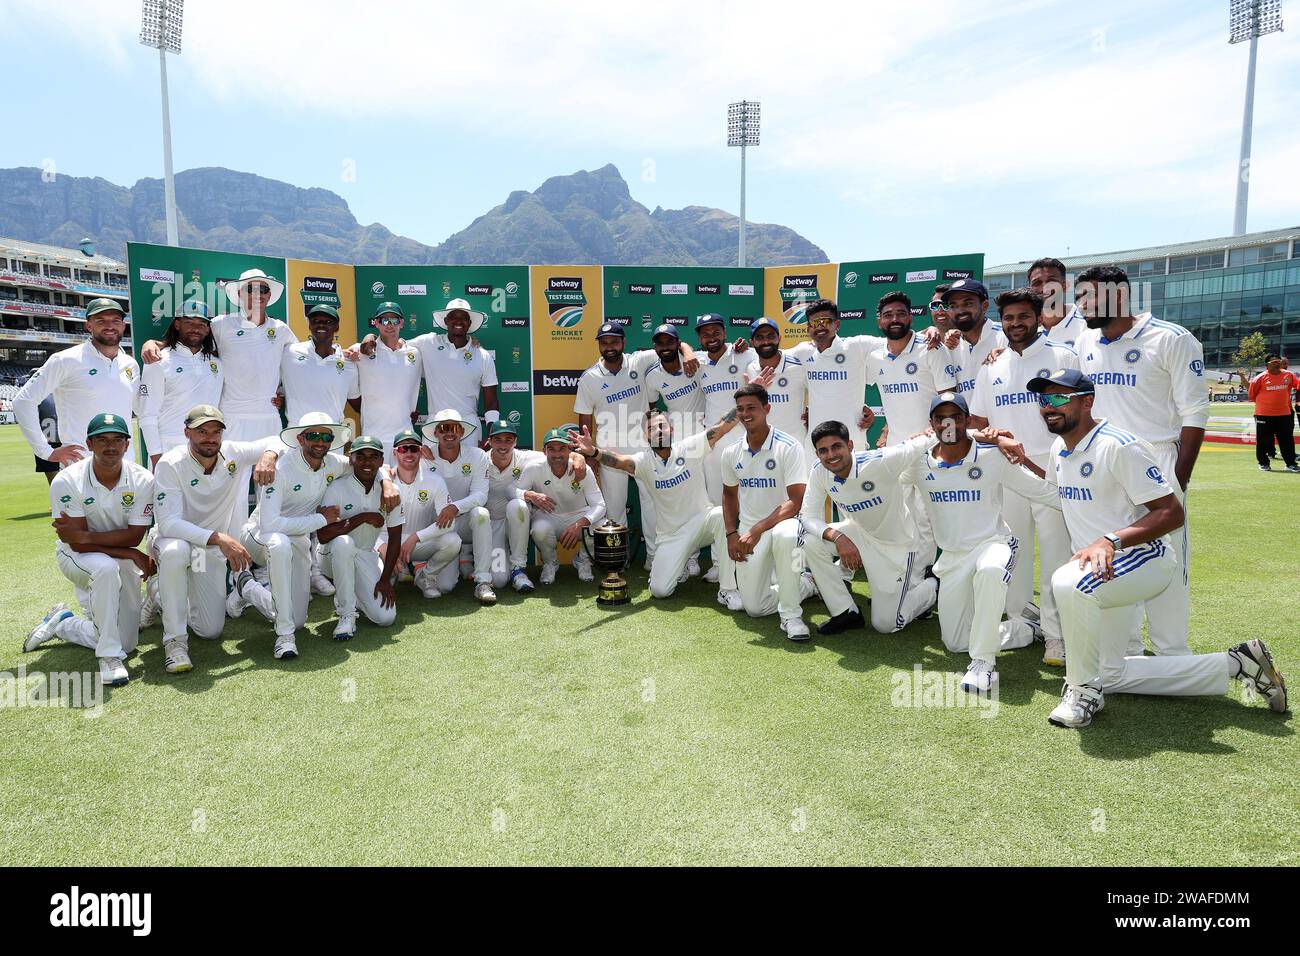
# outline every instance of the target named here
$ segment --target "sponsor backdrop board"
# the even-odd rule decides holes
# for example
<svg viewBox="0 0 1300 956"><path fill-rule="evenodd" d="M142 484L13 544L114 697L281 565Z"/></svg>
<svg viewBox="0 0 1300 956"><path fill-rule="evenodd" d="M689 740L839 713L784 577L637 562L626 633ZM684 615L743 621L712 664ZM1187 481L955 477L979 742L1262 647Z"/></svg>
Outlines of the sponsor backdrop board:
<svg viewBox="0 0 1300 956"><path fill-rule="evenodd" d="M807 318L805 312L806 305L820 298L836 299L838 265L822 263L813 265L769 267L765 270L764 285L764 315L774 319L781 325L782 348L791 348L808 340ZM842 328L841 334L860 334L856 325Z"/></svg>
<svg viewBox="0 0 1300 956"><path fill-rule="evenodd" d="M551 428L577 421L573 406L579 376L600 358L595 338L603 317L602 267L589 265L559 266L530 266L533 374L534 446L539 448L543 434Z"/></svg>
<svg viewBox="0 0 1300 956"><path fill-rule="evenodd" d="M498 399L501 415L518 426L523 448L531 445L533 411L531 389L532 352L530 330L527 266L356 266L356 308L360 329L358 339L371 332L370 318L381 301L397 301L407 317L401 336L408 339L434 330L432 312L443 308L450 299L463 298L487 316L483 325L474 335L483 347L494 354L498 378ZM427 409L421 395L421 413L436 411Z"/></svg>
<svg viewBox="0 0 1300 956"><path fill-rule="evenodd" d="M716 312L728 317L728 338L747 335L749 323L762 314L763 298L763 270L758 268L647 267L634 266L604 266L604 320L622 322L627 332L629 349L650 348L653 329L664 322L675 326L684 341L696 348L694 317L707 312Z"/></svg>

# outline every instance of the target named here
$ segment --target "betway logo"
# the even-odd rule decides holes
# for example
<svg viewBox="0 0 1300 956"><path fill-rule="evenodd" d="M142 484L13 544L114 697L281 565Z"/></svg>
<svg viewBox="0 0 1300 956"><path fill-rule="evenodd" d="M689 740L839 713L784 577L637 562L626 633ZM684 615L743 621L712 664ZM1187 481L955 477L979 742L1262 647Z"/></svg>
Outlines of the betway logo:
<svg viewBox="0 0 1300 956"><path fill-rule="evenodd" d="M959 270L945 269L943 274L944 280L955 280L969 278L973 278L973 272L969 270Z"/></svg>
<svg viewBox="0 0 1300 956"><path fill-rule="evenodd" d="M869 284L893 284L898 282L898 273L874 273L870 275Z"/></svg>
<svg viewBox="0 0 1300 956"><path fill-rule="evenodd" d="M695 294L700 295L715 295L720 294L720 286L716 284L697 284L695 287Z"/></svg>
<svg viewBox="0 0 1300 956"><path fill-rule="evenodd" d="M576 393L582 370L559 370L534 372L533 380L534 384L533 393L539 395L572 395Z"/></svg>
<svg viewBox="0 0 1300 956"><path fill-rule="evenodd" d="M852 319L857 319L864 318L866 313L864 309L840 309L840 318L845 320Z"/></svg>
<svg viewBox="0 0 1300 956"><path fill-rule="evenodd" d="M654 294L654 287L652 284L638 283L629 283L629 292L632 294Z"/></svg>
<svg viewBox="0 0 1300 956"><path fill-rule="evenodd" d="M335 293L337 292L337 280L333 278L308 276L304 278L304 291L313 291Z"/></svg>
<svg viewBox="0 0 1300 956"><path fill-rule="evenodd" d="M54 927L131 927L134 936L148 936L151 931L151 893L82 893L77 885L73 885L69 893L56 893L51 898L50 925Z"/></svg>
<svg viewBox="0 0 1300 956"><path fill-rule="evenodd" d="M548 280L548 290L582 291L582 279L579 277L553 277Z"/></svg>
<svg viewBox="0 0 1300 956"><path fill-rule="evenodd" d="M816 275L788 275L783 278L783 288L812 288L816 286L817 279Z"/></svg>
<svg viewBox="0 0 1300 956"><path fill-rule="evenodd" d="M467 284L464 288L465 295L492 295L493 287L489 284Z"/></svg>

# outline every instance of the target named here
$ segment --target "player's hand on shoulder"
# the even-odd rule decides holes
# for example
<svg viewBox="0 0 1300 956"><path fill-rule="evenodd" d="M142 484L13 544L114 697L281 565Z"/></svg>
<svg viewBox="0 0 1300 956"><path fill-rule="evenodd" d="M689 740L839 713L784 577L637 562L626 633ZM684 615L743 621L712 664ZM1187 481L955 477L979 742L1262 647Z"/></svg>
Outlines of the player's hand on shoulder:
<svg viewBox="0 0 1300 956"><path fill-rule="evenodd" d="M66 444L52 450L47 460L62 464L70 464L80 460L85 457L86 449L82 446L75 444Z"/></svg>
<svg viewBox="0 0 1300 956"><path fill-rule="evenodd" d="M154 364L161 360L161 344L156 340L149 340L143 346L140 353L140 359L145 364Z"/></svg>

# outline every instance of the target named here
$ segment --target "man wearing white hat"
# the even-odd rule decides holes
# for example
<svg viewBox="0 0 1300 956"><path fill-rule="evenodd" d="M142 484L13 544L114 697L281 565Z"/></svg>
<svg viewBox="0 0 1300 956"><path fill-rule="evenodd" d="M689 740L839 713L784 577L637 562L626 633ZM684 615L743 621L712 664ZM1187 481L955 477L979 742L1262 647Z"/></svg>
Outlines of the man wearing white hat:
<svg viewBox="0 0 1300 956"><path fill-rule="evenodd" d="M224 375L216 344L211 332L211 318L207 306L202 301L191 301L182 305L168 327L160 361L144 366L138 392L138 409L140 432L150 457L151 466L156 466L162 455L169 450L186 444L186 419L190 409L200 405L215 406L220 403Z"/></svg>
<svg viewBox="0 0 1300 956"><path fill-rule="evenodd" d="M211 331L222 359L224 377L220 408L226 420L226 440L253 441L277 434L280 429L280 416L274 402L280 379L280 363L283 350L298 340L287 324L267 315L267 308L279 300L284 293L284 283L259 269L249 269L237 279L221 283L228 300L238 305L238 311L217 316L212 322ZM140 355L144 364L153 364L161 359L161 343L151 340L142 347ZM249 469L239 472L241 484L248 485ZM248 506L237 506L236 517L240 519Z"/></svg>
<svg viewBox="0 0 1300 956"><path fill-rule="evenodd" d="M437 412L424 428L426 444L433 435L432 464L447 486L452 502L438 515L437 526L444 529L454 529L464 542L470 542L476 600L485 605L495 604L497 599L492 583L492 536L490 515L486 507L489 488L488 470L490 462L486 452L466 440L477 428L476 424L450 407ZM448 593L455 585L459 568L453 563L438 575L436 586L441 593ZM462 564L467 562L462 544Z"/></svg>

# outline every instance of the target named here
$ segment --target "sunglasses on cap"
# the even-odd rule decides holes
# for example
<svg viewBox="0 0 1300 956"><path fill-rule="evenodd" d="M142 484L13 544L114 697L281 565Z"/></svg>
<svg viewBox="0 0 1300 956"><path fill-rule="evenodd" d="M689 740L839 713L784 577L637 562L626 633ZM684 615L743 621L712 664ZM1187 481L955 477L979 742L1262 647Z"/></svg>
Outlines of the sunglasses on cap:
<svg viewBox="0 0 1300 956"><path fill-rule="evenodd" d="M931 313L945 310L945 306L943 302L939 300L929 302L928 307Z"/></svg>
<svg viewBox="0 0 1300 956"><path fill-rule="evenodd" d="M303 438L309 442L332 442L334 438L333 433L328 431L308 431L301 433Z"/></svg>
<svg viewBox="0 0 1300 956"><path fill-rule="evenodd" d="M1071 392L1068 393L1039 394L1038 399L1041 407L1061 408L1065 406L1075 397L1081 397L1095 394L1091 392Z"/></svg>
<svg viewBox="0 0 1300 956"><path fill-rule="evenodd" d="M402 454L417 454L421 451L421 446L417 444L408 444L410 443L400 445L395 448L395 452Z"/></svg>
<svg viewBox="0 0 1300 956"><path fill-rule="evenodd" d="M391 316L386 316L373 320L378 324L384 326L394 326L402 324L403 320L401 317Z"/></svg>

